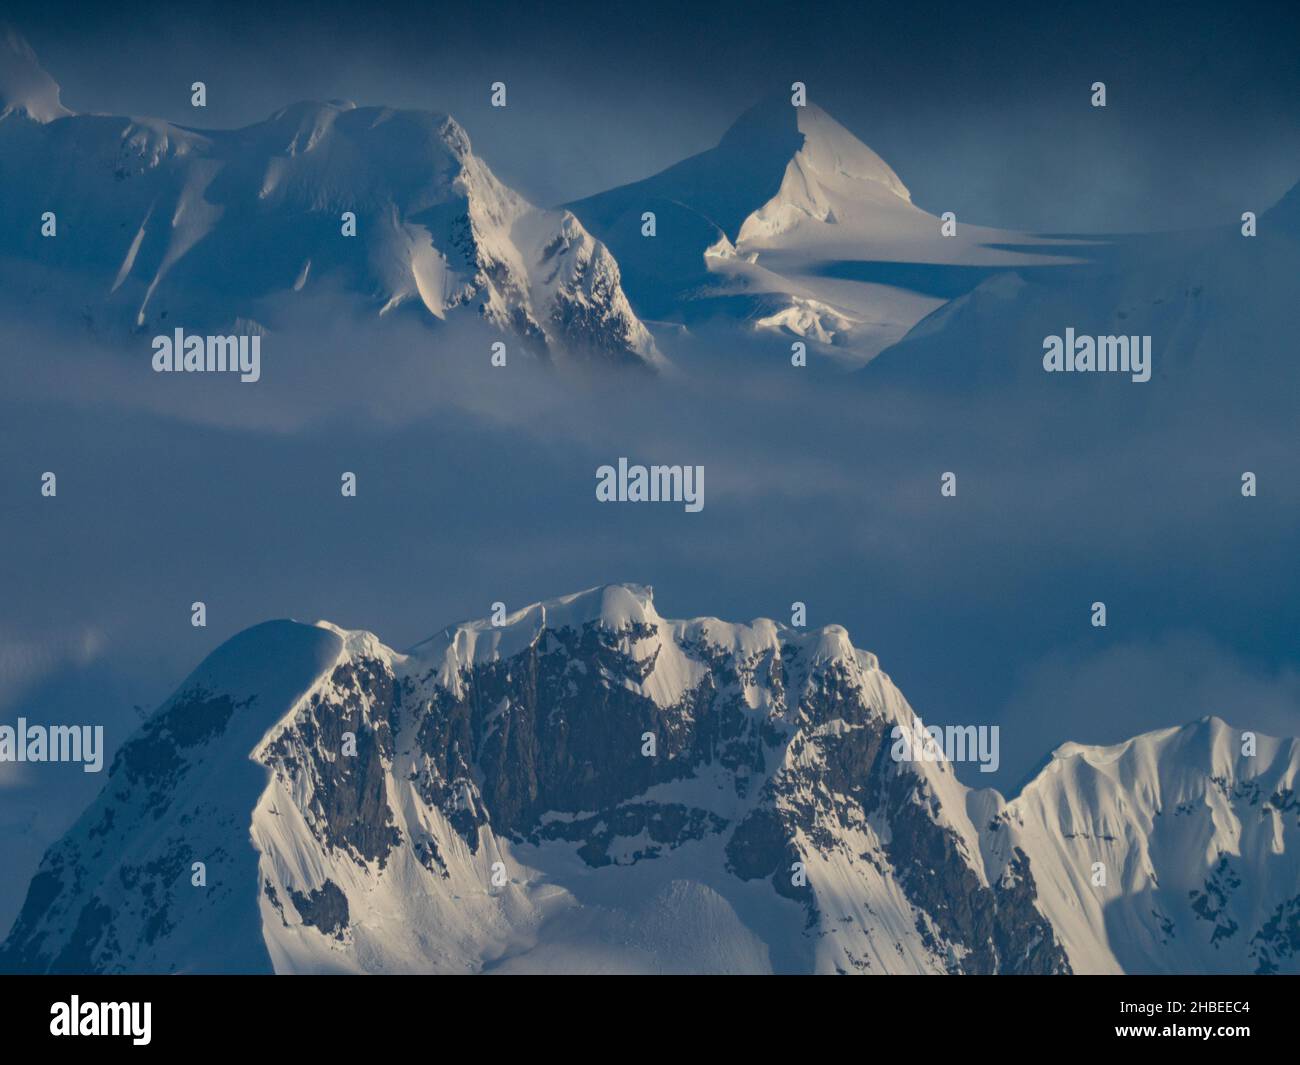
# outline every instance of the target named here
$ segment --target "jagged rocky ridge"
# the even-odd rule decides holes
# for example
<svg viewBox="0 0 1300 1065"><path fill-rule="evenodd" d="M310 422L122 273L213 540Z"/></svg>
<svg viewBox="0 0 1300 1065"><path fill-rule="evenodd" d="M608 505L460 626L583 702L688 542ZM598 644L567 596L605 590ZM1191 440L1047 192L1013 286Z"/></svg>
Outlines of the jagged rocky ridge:
<svg viewBox="0 0 1300 1065"><path fill-rule="evenodd" d="M1108 749L1066 747L1015 802L961 785L947 762L896 762L889 733L915 716L871 654L855 649L840 626L806 633L760 619L750 625L661 619L648 589L620 584L530 606L496 627L486 620L453 627L403 656L368 634L275 621L244 632L216 651L117 754L104 793L46 857L0 955L2 968L23 971L745 971L1039 973L1195 966L1294 972L1297 968L1295 743L1261 739L1259 756L1230 763L1227 727L1212 720ZM1111 866L1106 888L1089 884L1096 860ZM205 863L206 886L193 886L193 862ZM1189 862L1186 831L1202 845Z"/></svg>

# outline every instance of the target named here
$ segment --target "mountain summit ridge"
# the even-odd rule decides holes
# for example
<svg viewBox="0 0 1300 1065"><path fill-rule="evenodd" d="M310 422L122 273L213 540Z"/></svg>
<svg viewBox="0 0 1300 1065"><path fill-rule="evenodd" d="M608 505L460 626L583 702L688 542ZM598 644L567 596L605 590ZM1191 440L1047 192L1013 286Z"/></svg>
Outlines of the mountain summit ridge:
<svg viewBox="0 0 1300 1065"><path fill-rule="evenodd" d="M898 760L892 737L920 721L876 661L835 624L807 632L760 618L749 624L661 617L648 586L611 584L452 627L400 654L367 632L275 621L239 634L212 654L116 754L104 792L45 858L0 955L0 968L21 971L551 971L1098 972L1158 968L1161 956L1227 970L1294 971L1298 960L1287 931L1300 906L1284 889L1300 848L1294 791L1300 743L1259 738L1257 759L1229 758L1226 726L1215 721L1136 738L1120 753L1067 744L1017 800L963 786L946 760ZM1111 871L1105 887L1091 885L1098 860ZM1242 877L1264 878L1264 890L1238 891ZM193 863L204 862L206 886L191 885ZM1214 734L1212 762L1196 736Z"/></svg>
<svg viewBox="0 0 1300 1065"><path fill-rule="evenodd" d="M24 280L34 300L54 297L80 306L92 329L135 333L158 331L179 321L193 329L273 331L277 314L305 290L338 285L379 317L412 307L428 322L468 311L542 358L662 368L667 362L622 292L618 263L570 212L539 209L497 179L453 117L433 112L303 101L284 107L261 122L233 130L198 130L151 118L74 114L58 104L58 89L20 38L9 35L7 48L31 60L0 88L16 94L0 116L0 179L6 188L0 219L15 234L14 253L34 268ZM34 222L48 211L57 216L57 239L47 239Z"/></svg>

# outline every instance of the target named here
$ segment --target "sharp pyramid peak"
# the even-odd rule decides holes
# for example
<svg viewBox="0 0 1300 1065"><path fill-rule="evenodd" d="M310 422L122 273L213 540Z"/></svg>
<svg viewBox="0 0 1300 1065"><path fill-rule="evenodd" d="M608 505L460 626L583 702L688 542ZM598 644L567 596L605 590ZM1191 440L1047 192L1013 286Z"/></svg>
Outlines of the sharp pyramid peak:
<svg viewBox="0 0 1300 1065"><path fill-rule="evenodd" d="M844 179L874 182L906 202L911 203L910 192L895 172L877 153L820 106L811 101L801 106L794 106L787 96L778 95L765 98L745 111L727 131L719 144L719 149L736 151L763 158L775 156L801 164L825 179Z"/></svg>

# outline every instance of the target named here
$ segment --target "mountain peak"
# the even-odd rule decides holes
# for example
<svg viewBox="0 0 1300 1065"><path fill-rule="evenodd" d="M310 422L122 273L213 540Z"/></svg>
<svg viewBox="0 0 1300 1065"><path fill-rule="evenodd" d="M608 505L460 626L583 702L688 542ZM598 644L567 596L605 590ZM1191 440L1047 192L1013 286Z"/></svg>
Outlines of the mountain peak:
<svg viewBox="0 0 1300 1065"><path fill-rule="evenodd" d="M489 618L472 621L457 627L475 629L524 627L531 630L572 628L579 629L589 624L597 624L612 631L621 631L632 625L654 625L662 620L654 608L652 587L629 583L611 583L528 605L507 614L503 623L497 623Z"/></svg>
<svg viewBox="0 0 1300 1065"><path fill-rule="evenodd" d="M910 192L890 166L874 151L821 108L812 103L799 110L798 127L805 138L801 153L815 170L826 176L839 175L859 181L873 182L910 204L911 200Z"/></svg>
<svg viewBox="0 0 1300 1065"><path fill-rule="evenodd" d="M653 624L661 620L654 606L652 586L631 583L614 583L599 586L541 604L543 610L547 610L552 622L562 618L565 623L597 621L604 627L617 630L624 628L629 624Z"/></svg>
<svg viewBox="0 0 1300 1065"><path fill-rule="evenodd" d="M868 234L879 234L898 213L915 213L908 188L880 156L814 103L798 108L785 105L794 116L788 120L775 115L772 104L764 103L743 117L733 145L748 144L765 125L776 130L787 123L793 126L800 145L786 161L777 193L747 217L740 227L734 244L739 252L780 249L796 243L823 239L827 225Z"/></svg>
<svg viewBox="0 0 1300 1065"><path fill-rule="evenodd" d="M793 629L765 617L743 624L709 616L680 619L665 618L656 610L651 586L629 583L613 583L535 603L504 613L500 607L493 615L453 625L408 650L409 657L433 666L445 688L458 689L463 671L486 663L505 661L539 644L550 634L581 633L594 628L607 634L600 641L647 665L639 688L660 706L671 706L698 682L704 665L698 657L701 648L710 648L709 652L750 658L782 654L785 647L796 646L810 672L843 665L860 674L880 669L876 655L855 648L845 627L833 624L817 629Z"/></svg>
<svg viewBox="0 0 1300 1065"><path fill-rule="evenodd" d="M796 108L782 95L765 99L747 110L725 133L718 146L718 151L742 154L748 160L781 160L784 164L801 167L805 171L804 179L814 175L824 181L848 180L873 183L890 194L910 204L910 192L890 166L874 151L821 107L812 102Z"/></svg>
<svg viewBox="0 0 1300 1065"><path fill-rule="evenodd" d="M59 86L41 66L34 52L25 38L12 27L0 27L0 119L12 113L25 114L34 121L44 124L74 114L61 104Z"/></svg>
<svg viewBox="0 0 1300 1065"><path fill-rule="evenodd" d="M644 179L570 204L577 216L618 258L630 301L646 317L691 323L716 317L741 318L748 328L803 337L826 353L854 360L869 358L896 341L936 306L934 299L902 286L856 283L860 262L922 261L953 254L933 239L940 221L913 204L909 190L889 164L819 105L795 106L783 95L765 98L740 115L715 146ZM660 232L673 234L672 241L650 242L642 237L643 215L653 211ZM828 273L830 263L847 264L848 273Z"/></svg>
<svg viewBox="0 0 1300 1065"><path fill-rule="evenodd" d="M1052 759L1061 761L1078 758L1094 767L1109 766L1128 757L1138 764L1151 762L1153 750L1167 746L1185 747L1194 746L1203 753L1197 758L1218 769L1218 761L1235 762L1239 755L1241 732L1217 715L1206 715L1182 725L1163 728L1142 733L1115 744L1089 744L1069 740L1053 750ZM1270 737L1258 737L1265 746L1280 742Z"/></svg>
<svg viewBox="0 0 1300 1065"><path fill-rule="evenodd" d="M724 133L717 146L718 150L738 150L750 153L766 148L787 158L797 152L802 145L802 133L799 127L799 109L792 106L788 98L779 95L764 98L744 111Z"/></svg>
<svg viewBox="0 0 1300 1065"><path fill-rule="evenodd" d="M1276 972L1292 969L1298 957L1285 932L1298 876L1293 788L1300 762L1300 742L1237 729L1215 715L1179 726L1155 730L1109 746L1066 743L994 821L1010 835L993 847L1019 847L1032 858L1035 882L1043 887L1038 906L1057 930L1076 970L1091 972L1152 971ZM1109 868L1110 878L1094 879L1099 868ZM1253 878L1254 889L1238 890Z"/></svg>
<svg viewBox="0 0 1300 1065"><path fill-rule="evenodd" d="M1257 756L1224 762L1238 735L1214 717L1107 747L1063 746L1047 772L1009 804L991 789L971 793L947 762L899 753L897 726L920 726L903 696L837 624L802 632L771 621L662 620L648 586L610 583L454 627L412 656L395 655L370 634L277 621L248 630L216 650L118 752L101 795L47 855L0 955L3 971L555 971L565 969L575 945L626 971L1112 972L1166 970L1292 972L1297 854L1293 788L1300 744L1260 736ZM199 855L225 892L193 892L188 870ZM1237 890L1252 875L1264 890Z"/></svg>
<svg viewBox="0 0 1300 1065"><path fill-rule="evenodd" d="M40 215L49 187L62 187L80 234L77 267L49 298L86 304L95 331L147 331L166 318L200 331L226 332L238 321L257 321L274 333L297 301L317 295L334 302L341 291L379 319L407 305L433 324L454 316L518 338L525 351L542 360L661 369L668 364L624 295L618 263L570 213L538 209L495 177L458 122L441 112L311 101L290 104L259 123L233 130L193 131L156 119L71 114L58 101L58 87L40 68L25 41L11 31L0 37L0 102L4 112L31 117L30 137L7 142L5 195L0 203L0 225ZM50 252L34 226L16 226L22 253L45 263ZM332 236L346 211L358 225L356 244ZM61 117L79 133L71 138L43 127ZM208 195L218 173L219 196ZM98 165L105 152L113 165Z"/></svg>

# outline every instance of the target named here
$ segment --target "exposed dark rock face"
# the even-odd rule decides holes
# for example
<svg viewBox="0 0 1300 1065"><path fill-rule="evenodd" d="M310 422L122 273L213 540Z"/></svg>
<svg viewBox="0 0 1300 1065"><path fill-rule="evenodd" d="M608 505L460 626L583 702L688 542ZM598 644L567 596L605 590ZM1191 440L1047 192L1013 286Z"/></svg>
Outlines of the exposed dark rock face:
<svg viewBox="0 0 1300 1065"><path fill-rule="evenodd" d="M291 892L291 898L304 924L317 928L323 933L342 941L348 925L349 911L346 897L338 886L328 879L320 887L305 894L295 891Z"/></svg>
<svg viewBox="0 0 1300 1065"><path fill-rule="evenodd" d="M607 852L617 838L633 838L644 835L650 842L630 856L625 864L656 856L688 841L699 840L709 833L719 833L728 826L726 820L706 810L688 807L675 803L667 804L630 802L617 807L605 814L567 821L552 821L536 828L530 838L531 842L562 840L583 843L576 853L590 866L598 867L616 863Z"/></svg>
<svg viewBox="0 0 1300 1065"><path fill-rule="evenodd" d="M471 765L482 774L479 790L495 831L509 835L525 835L544 812L604 809L641 794L654 784L685 777L694 763L694 736L687 737L684 722L697 707L697 700L665 710L646 698L608 681L608 677L644 677L652 663L637 662L620 651L611 635L592 625L583 631L548 632L538 644L510 660L482 665L465 675L463 693L458 699L439 689L428 699L419 734L420 747L436 777L453 785L469 782ZM660 757L641 756L641 736L648 732L656 736ZM569 668L574 661L586 668Z"/></svg>
<svg viewBox="0 0 1300 1065"><path fill-rule="evenodd" d="M375 861L382 869L392 848L401 844L401 834L394 825L387 792L385 771L393 755L390 719L398 713L394 677L381 663L366 658L338 667L330 677L330 698L318 693L272 746L267 759L293 783L304 773L313 791L307 812L324 842L332 848L339 848L364 861ZM317 752L318 757L305 761L293 755L302 750Z"/></svg>
<svg viewBox="0 0 1300 1065"><path fill-rule="evenodd" d="M1279 972L1281 963L1300 956L1300 894L1277 906L1272 916L1252 938L1252 948L1258 959L1257 974L1271 974Z"/></svg>
<svg viewBox="0 0 1300 1065"><path fill-rule="evenodd" d="M757 810L737 829L727 848L733 870L744 879L771 875L775 890L814 907L813 892L797 890L789 870L800 857L790 842L800 833L825 853L847 849L844 829L872 818L888 822L891 832L882 856L918 913L917 930L938 954L943 952L935 931L948 943L963 948L963 957L948 964L949 972L1069 973L1069 963L1046 918L1034 907L1035 891L1027 857L1019 850L1004 882L984 887L963 853L958 837L934 818L942 806L923 779L890 758L886 719L851 696L853 690L843 669L830 669L801 705L801 729L789 743L792 754L821 768L813 773L779 774L766 787L780 802ZM849 726L837 732L818 729L831 724Z"/></svg>
<svg viewBox="0 0 1300 1065"><path fill-rule="evenodd" d="M1234 936L1239 929L1238 923L1226 914L1229 897L1241 884L1241 879L1233 869L1228 856L1222 855L1205 882L1203 890L1190 892L1189 897L1192 910L1198 918L1213 924L1212 943Z"/></svg>
<svg viewBox="0 0 1300 1065"><path fill-rule="evenodd" d="M937 818L942 806L922 775L890 758L889 718L863 698L850 662L811 662L804 647L779 644L749 655L726 653L702 638L683 642L701 668L698 681L667 706L640 691L666 651L654 625L632 622L616 630L597 624L546 630L514 655L465 667L449 686L428 666L401 677L377 659L355 658L337 670L270 747L268 762L291 784L310 783L306 815L325 846L382 868L403 837L393 824L390 779L407 779L421 801L438 810L472 853L478 855L483 833L528 844L568 843L591 869L654 860L692 843L716 838L731 874L743 881L767 879L777 895L802 905L810 935L824 923L809 859L839 857L886 872L916 910L915 924L941 969L953 972L1069 972L1069 961L1035 903L1036 891L1028 857L1021 851L993 884L982 883L965 845ZM695 780L712 771L722 772L719 802L706 806L651 798L654 789ZM446 841L425 830L409 844L422 867L446 880ZM887 843L864 855L850 842L872 824L887 826ZM776 713L756 714L741 694L757 685L770 694ZM356 756L340 755L346 731L356 735ZM653 737L654 756L643 753L647 737Z"/></svg>

